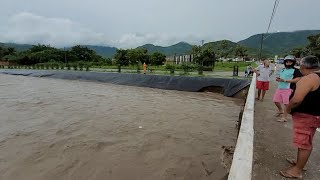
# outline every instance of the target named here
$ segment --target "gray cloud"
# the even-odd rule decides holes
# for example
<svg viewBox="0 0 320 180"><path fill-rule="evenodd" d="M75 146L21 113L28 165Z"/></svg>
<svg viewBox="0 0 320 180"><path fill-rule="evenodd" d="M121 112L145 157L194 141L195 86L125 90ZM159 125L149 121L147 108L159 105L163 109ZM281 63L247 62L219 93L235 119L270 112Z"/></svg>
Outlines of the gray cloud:
<svg viewBox="0 0 320 180"><path fill-rule="evenodd" d="M97 45L114 46L122 48L130 48L149 43L160 45L171 45L184 40L190 43L196 44L200 43L199 39L204 39L205 37L191 35L178 35L162 33L127 33L120 36L119 39L113 39L102 33L94 32L93 30L89 29L78 23L74 22L69 19L57 18L50 18L37 15L31 13L23 12L10 17L1 31L0 40L6 42L26 43L35 44L39 43L44 44L48 44L59 47L77 45L75 44Z"/></svg>
<svg viewBox="0 0 320 180"><path fill-rule="evenodd" d="M258 33L265 32L271 13L274 1L270 0L203 0L199 1L193 0L95 0L88 1L84 0L32 0L24 1L10 0L0 0L0 42L35 43L43 43L58 46L64 46L80 44L108 45L126 48L134 47L148 43L165 46L182 41L199 44L201 40L212 41L226 39L238 41ZM270 30L275 31L289 31L309 29L320 29L318 8L320 4L320 0L281 0L276 16Z"/></svg>
<svg viewBox="0 0 320 180"><path fill-rule="evenodd" d="M104 41L108 38L104 34L95 32L80 25L68 19L56 18L49 18L37 15L31 13L27 13L23 12L13 16L9 18L4 27L1 31L0 39L5 42L28 43L35 44L39 43L48 44L59 47L77 44L109 44Z"/></svg>

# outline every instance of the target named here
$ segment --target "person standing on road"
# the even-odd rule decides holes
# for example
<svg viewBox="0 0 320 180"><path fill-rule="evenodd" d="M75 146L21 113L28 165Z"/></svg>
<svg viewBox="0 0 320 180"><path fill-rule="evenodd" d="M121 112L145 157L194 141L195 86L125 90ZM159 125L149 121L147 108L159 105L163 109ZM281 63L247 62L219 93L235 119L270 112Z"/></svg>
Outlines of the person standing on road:
<svg viewBox="0 0 320 180"><path fill-rule="evenodd" d="M301 60L300 70L304 76L297 82L296 87L296 91L287 108L287 112L291 112L293 120L293 141L294 145L298 148L298 152L296 161L294 160L287 159L293 166L288 169L284 171L280 171L281 175L287 178L302 178L302 172L305 166L312 151L312 142L316 129L320 127L320 108L319 104L320 100L320 74L315 74L320 68L320 64L319 59L315 56L307 56Z"/></svg>
<svg viewBox="0 0 320 180"><path fill-rule="evenodd" d="M254 71L257 75L257 78L256 87L258 90L258 97L255 99L263 101L264 98L267 90L269 90L269 85L270 77L273 73L274 71L272 67L271 68L270 63L268 60L264 60L263 65L258 66Z"/></svg>
<svg viewBox="0 0 320 180"><path fill-rule="evenodd" d="M144 74L146 74L147 68L147 64L144 62L143 66Z"/></svg>
<svg viewBox="0 0 320 180"><path fill-rule="evenodd" d="M251 75L253 71L252 72L252 68L251 64L248 64L246 68L245 75L245 77L250 77L250 75Z"/></svg>
<svg viewBox="0 0 320 180"><path fill-rule="evenodd" d="M299 70L294 67L296 62L296 58L291 55L289 55L284 58L284 66L286 67L281 70L280 69L279 77L276 77L276 81L278 81L278 86L276 91L273 97L273 101L277 107L279 112L275 115L278 117L282 117L276 121L281 122L286 122L287 120L287 115L286 108L289 103L290 98L293 96L293 92L295 91L295 83L299 81L302 75ZM286 107L284 109L283 111L282 104Z"/></svg>

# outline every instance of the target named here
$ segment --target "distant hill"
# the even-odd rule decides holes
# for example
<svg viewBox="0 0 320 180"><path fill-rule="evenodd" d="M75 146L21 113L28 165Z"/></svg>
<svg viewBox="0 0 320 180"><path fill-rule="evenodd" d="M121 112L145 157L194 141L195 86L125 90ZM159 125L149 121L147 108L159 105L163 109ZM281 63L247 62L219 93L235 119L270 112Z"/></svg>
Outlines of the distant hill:
<svg viewBox="0 0 320 180"><path fill-rule="evenodd" d="M90 49L94 50L97 54L103 57L107 57L109 58L113 57L116 52L117 48L113 47L100 46L84 45Z"/></svg>
<svg viewBox="0 0 320 180"><path fill-rule="evenodd" d="M210 46L208 45L212 46L215 52L218 51L223 50L228 51L228 50L230 51L236 47L237 45L237 43L227 40L222 40L220 41L210 42L203 45L206 46Z"/></svg>
<svg viewBox="0 0 320 180"><path fill-rule="evenodd" d="M149 53L158 52L162 53L168 56L174 55L175 54L180 55L190 53L192 48L192 45L189 44L184 42L181 42L174 45L166 47L158 46L156 46L152 44L147 44L142 46L136 47L138 48L143 48L147 49Z"/></svg>
<svg viewBox="0 0 320 180"><path fill-rule="evenodd" d="M303 30L305 31L285 32L273 33L265 35L266 39L264 40L263 47L263 56L283 55L287 53L294 48L299 47L305 46L308 42L307 37L311 35L319 34L320 30ZM192 45L185 42L182 42L166 47L147 44L136 48L143 48L147 49L149 53L160 52L168 56L177 55L187 54L191 52ZM261 34L256 34L244 40L237 42L246 48L247 46L249 56L255 57L259 56L259 52L261 39ZM211 42L204 44L205 46L211 44L217 53L222 50L226 51L230 51L236 47L237 43L227 40L223 40L221 41ZM113 57L116 52L117 48L113 47L99 46L85 45L89 48L95 51L99 55L106 57ZM11 47L15 48L18 51L23 51L27 50L33 46L28 44L4 43L0 43L0 46Z"/></svg>
<svg viewBox="0 0 320 180"><path fill-rule="evenodd" d="M168 56L172 56L175 54L177 55L188 54L190 53L192 49L192 45L189 44L184 42L179 43L171 46L165 47L160 46L156 46L152 44L148 44L138 47L139 48L143 48L147 49L149 53L158 52L160 52ZM228 40L220 40L222 41L209 42L203 45L207 46L211 45L216 53L218 53L222 51L227 52L229 52L229 56L233 56L235 52L231 51L239 44ZM252 48L245 46L246 47L248 51L247 50L248 55L254 57L258 57L259 53L259 49ZM270 55L270 53L265 51L264 50L264 55Z"/></svg>
<svg viewBox="0 0 320 180"><path fill-rule="evenodd" d="M8 43L0 43L0 46L4 47L8 47L6 48L10 47L15 48L15 50L19 52L28 50L29 49L33 46L29 44L24 44Z"/></svg>
<svg viewBox="0 0 320 180"><path fill-rule="evenodd" d="M113 57L116 52L117 48L113 47L99 46L87 45L83 45L93 50L99 55L103 57L109 57L109 58ZM5 47L11 47L15 48L15 50L19 52L28 50L28 49L32 48L33 45L28 44L24 44L8 43L0 43L0 46ZM66 48L69 49L70 49L70 47Z"/></svg>
<svg viewBox="0 0 320 180"><path fill-rule="evenodd" d="M306 46L308 42L307 37L311 35L319 34L320 30L304 30L302 31L286 32L282 32L267 34L264 36L268 38L266 38L263 43L263 49L264 51L274 55L284 55L290 52L293 48ZM258 34L250 37L244 40L237 42L240 44L244 46L256 49L260 49L261 35L262 34Z"/></svg>
<svg viewBox="0 0 320 180"><path fill-rule="evenodd" d="M237 43L227 40L222 40L220 41L210 42L203 45L206 46L211 45L213 48L215 53L228 52L229 52L228 54L230 57L235 56L234 48L238 47L236 46L241 44ZM247 50L247 54L251 57L258 57L260 53L259 54L259 49L248 47L244 45L241 46L244 46ZM270 56L270 53L265 51L263 51L263 55L267 55Z"/></svg>

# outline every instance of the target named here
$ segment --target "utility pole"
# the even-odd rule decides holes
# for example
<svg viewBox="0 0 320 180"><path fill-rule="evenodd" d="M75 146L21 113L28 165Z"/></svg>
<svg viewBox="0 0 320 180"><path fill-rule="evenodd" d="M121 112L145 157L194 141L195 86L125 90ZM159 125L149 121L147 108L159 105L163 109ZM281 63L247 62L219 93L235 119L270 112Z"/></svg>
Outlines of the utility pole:
<svg viewBox="0 0 320 180"><path fill-rule="evenodd" d="M64 55L65 65L66 67L67 62L66 53L65 46L64 49Z"/></svg>
<svg viewBox="0 0 320 180"><path fill-rule="evenodd" d="M202 49L204 42L204 40L201 40L202 46L201 44L201 49ZM202 68L204 63L202 59L201 61L202 61L202 64L201 62ZM201 51L201 50L200 49L200 51Z"/></svg>
<svg viewBox="0 0 320 180"><path fill-rule="evenodd" d="M260 49L259 59L262 60L262 55L263 41L264 35L262 32L261 36Z"/></svg>

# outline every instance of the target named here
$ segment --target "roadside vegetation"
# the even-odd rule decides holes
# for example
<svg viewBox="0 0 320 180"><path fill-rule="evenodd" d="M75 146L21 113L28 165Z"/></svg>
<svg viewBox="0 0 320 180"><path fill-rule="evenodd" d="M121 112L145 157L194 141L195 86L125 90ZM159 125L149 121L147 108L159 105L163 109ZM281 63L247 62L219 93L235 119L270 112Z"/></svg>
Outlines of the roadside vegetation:
<svg viewBox="0 0 320 180"><path fill-rule="evenodd" d="M88 47L79 45L66 49L60 49L52 47L49 45L43 45L39 44L34 46L26 51L18 52L12 47L0 47L0 68L19 69L40 69L47 70L51 69L58 70L98 71L119 72L132 72L141 73L143 63L148 64L148 73L165 74L182 74L186 75L191 74L203 75L206 71L232 71L235 66L239 67L239 71L244 71L250 63L252 67L256 67L256 63L245 61L250 59L247 52L249 50L239 45L232 47L228 45L228 41L221 41L219 47L209 43L202 46L193 46L190 53L193 57L193 61L188 63L174 64L173 61L169 62L164 54L158 52L148 53L147 49L142 48L130 49L118 49L113 58L104 58ZM289 52L297 57L302 57L308 55L315 55L320 57L320 34L309 36L308 39L309 43L304 47L296 48ZM235 57L244 61L232 61ZM229 58L231 54L234 58Z"/></svg>

